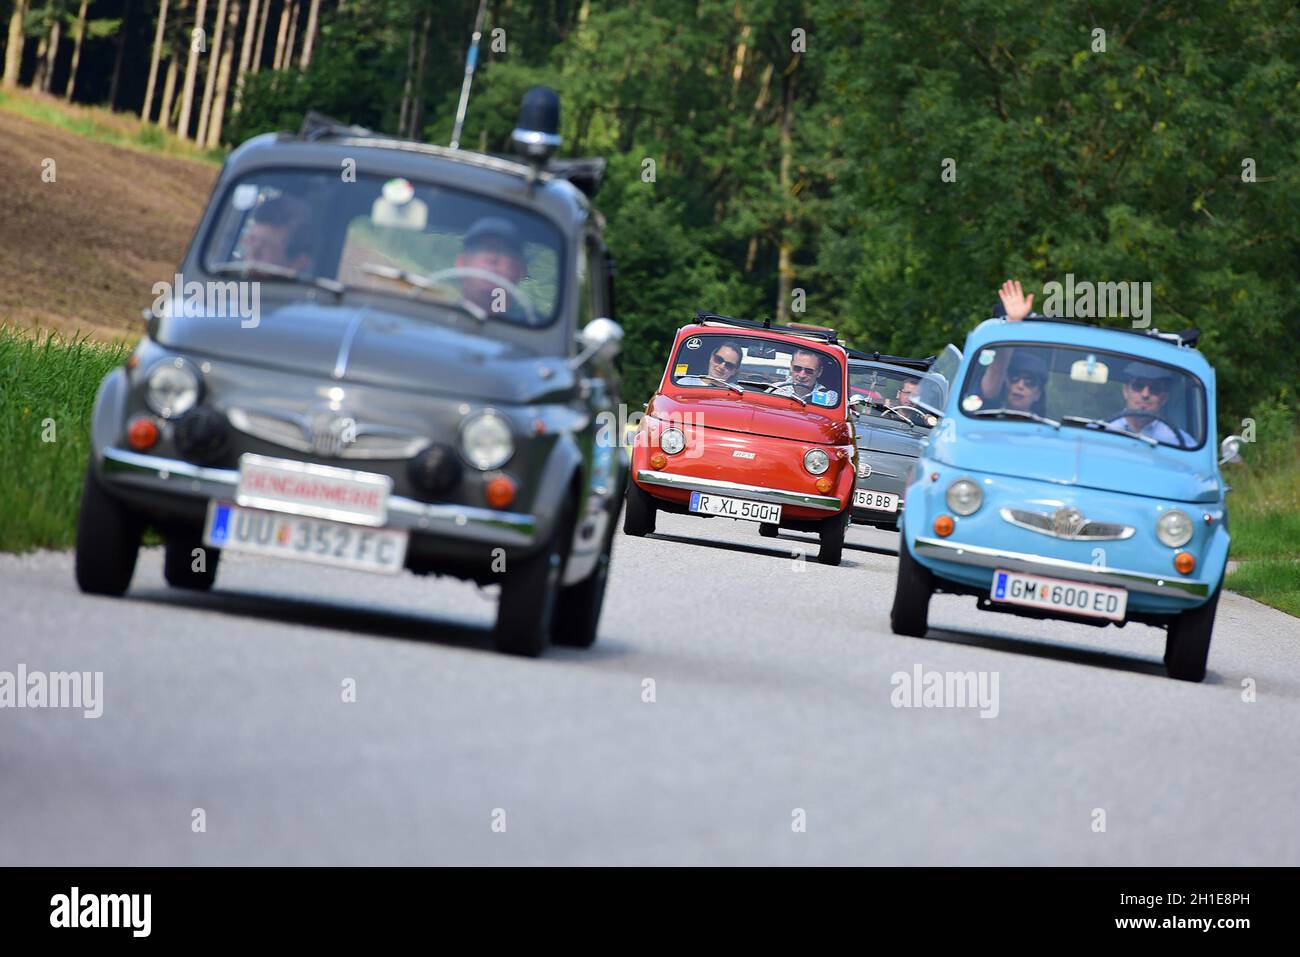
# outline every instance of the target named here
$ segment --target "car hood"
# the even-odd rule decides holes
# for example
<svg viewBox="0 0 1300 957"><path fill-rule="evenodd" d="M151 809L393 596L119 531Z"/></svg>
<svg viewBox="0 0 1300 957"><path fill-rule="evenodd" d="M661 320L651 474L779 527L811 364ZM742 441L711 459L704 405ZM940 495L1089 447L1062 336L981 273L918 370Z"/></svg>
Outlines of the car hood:
<svg viewBox="0 0 1300 957"><path fill-rule="evenodd" d="M647 407L647 414L662 420L681 420L705 427L787 439L812 444L846 444L849 439L848 425L820 414L801 409L788 400L764 397L762 405L751 397L742 397L731 392L723 394L718 390L719 395L701 394L656 395ZM791 409L779 407L788 403Z"/></svg>
<svg viewBox="0 0 1300 957"><path fill-rule="evenodd" d="M333 379L484 400L527 403L573 387L573 375L560 358L539 356L489 335L474 335L432 322L367 308L297 302L263 309L257 324L243 327L239 319L170 314L159 321L155 337L165 347Z"/></svg>
<svg viewBox="0 0 1300 957"><path fill-rule="evenodd" d="M861 449L916 457L919 453L921 445L929 435L928 431L918 429L912 432L884 427L865 425L860 418L857 427L857 445Z"/></svg>
<svg viewBox="0 0 1300 957"><path fill-rule="evenodd" d="M1162 447L1153 447L1133 439L1065 428L1058 432L1045 425L1027 427L1018 423L965 426L959 429L953 420L946 420L937 430L927 454L935 463L990 473L1184 502L1215 502L1221 496L1221 486L1213 460L1204 448L1193 453ZM955 441L948 438L954 431L959 435Z"/></svg>

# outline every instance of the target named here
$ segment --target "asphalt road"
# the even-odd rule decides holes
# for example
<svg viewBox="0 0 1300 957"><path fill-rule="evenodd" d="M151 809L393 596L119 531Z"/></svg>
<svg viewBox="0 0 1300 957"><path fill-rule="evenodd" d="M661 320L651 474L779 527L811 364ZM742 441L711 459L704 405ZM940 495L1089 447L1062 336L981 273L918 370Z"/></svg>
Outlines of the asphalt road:
<svg viewBox="0 0 1300 957"><path fill-rule="evenodd" d="M790 533L773 542L745 523L660 515L661 534L641 541L618 536L601 638L592 651L554 650L540 661L499 657L486 644L496 604L472 585L405 575L393 579L226 555L214 594L179 594L163 586L159 550L145 551L125 600L82 597L73 584L70 553L0 557L0 670L103 671L103 716L94 720L70 710L0 709L0 865L213 864L725 863L1298 865L1300 852L1300 621L1233 594L1222 599L1206 683L1189 685L1162 676L1163 633L1138 625L1106 630L977 612L972 598L936 598L928 639L903 639L888 632L896 536L854 528L841 568L791 558L810 539ZM979 671L998 684L995 718L972 708L895 708L894 673ZM356 701L343 702L345 680L355 681ZM1255 701L1243 700L1243 680L1253 678Z"/></svg>

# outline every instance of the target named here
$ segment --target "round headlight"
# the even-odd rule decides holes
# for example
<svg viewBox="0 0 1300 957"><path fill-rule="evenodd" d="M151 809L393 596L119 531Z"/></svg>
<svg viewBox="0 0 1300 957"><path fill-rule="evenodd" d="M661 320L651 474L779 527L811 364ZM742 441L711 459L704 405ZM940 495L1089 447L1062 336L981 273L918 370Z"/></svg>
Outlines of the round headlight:
<svg viewBox="0 0 1300 957"><path fill-rule="evenodd" d="M683 433L674 427L666 430L661 434L659 444L661 449L666 453L670 455L674 455L679 453L684 449L685 441Z"/></svg>
<svg viewBox="0 0 1300 957"><path fill-rule="evenodd" d="M487 411L467 421L461 430L461 451L466 460L477 469L485 471L499 468L509 460L514 450L513 438L509 426L503 418Z"/></svg>
<svg viewBox="0 0 1300 957"><path fill-rule="evenodd" d="M979 509L982 503L982 491L977 483L971 480L963 478L957 480L950 484L946 492L946 501L949 508L959 515L965 516L972 514Z"/></svg>
<svg viewBox="0 0 1300 957"><path fill-rule="evenodd" d="M1187 514L1178 509L1170 509L1162 514L1156 524L1156 534L1160 541L1167 546L1176 548L1184 545L1192 538L1194 527L1192 520Z"/></svg>
<svg viewBox="0 0 1300 957"><path fill-rule="evenodd" d="M804 460L804 464L807 471L815 475L820 475L827 471L830 461L828 454L823 449L812 449L806 453Z"/></svg>
<svg viewBox="0 0 1300 957"><path fill-rule="evenodd" d="M178 358L160 364L151 370L146 381L145 401L154 412L165 418L174 418L182 415L194 406L198 400L200 385L197 375L184 360Z"/></svg>

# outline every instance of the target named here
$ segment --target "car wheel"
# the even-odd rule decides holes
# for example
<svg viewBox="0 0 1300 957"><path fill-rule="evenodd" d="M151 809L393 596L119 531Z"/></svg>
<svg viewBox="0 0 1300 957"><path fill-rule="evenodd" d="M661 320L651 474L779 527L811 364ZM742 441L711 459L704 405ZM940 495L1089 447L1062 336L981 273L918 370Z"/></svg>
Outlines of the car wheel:
<svg viewBox="0 0 1300 957"><path fill-rule="evenodd" d="M573 531L574 504L571 498L559 516L548 542L536 554L511 561L501 588L496 625L493 632L494 647L501 652L535 658L544 651L550 638L562 573Z"/></svg>
<svg viewBox="0 0 1300 957"><path fill-rule="evenodd" d="M891 628L894 633L914 637L924 637L928 627L928 608L934 589L933 574L911 556L905 537L900 537L898 568L894 601L890 615Z"/></svg>
<svg viewBox="0 0 1300 957"><path fill-rule="evenodd" d="M772 523L761 523L759 527L759 533L762 537L769 538L776 538L779 534L779 525Z"/></svg>
<svg viewBox="0 0 1300 957"><path fill-rule="evenodd" d="M1169 677L1190 682L1199 682L1204 679L1215 616L1221 588L1206 602L1197 608L1182 612L1168 626L1164 659Z"/></svg>
<svg viewBox="0 0 1300 957"><path fill-rule="evenodd" d="M583 648L591 647L598 635L598 626L608 579L617 512L610 519L604 543L595 568L585 580L561 589L557 602L551 639L556 645Z"/></svg>
<svg viewBox="0 0 1300 957"><path fill-rule="evenodd" d="M636 537L642 537L655 531L657 508L651 495L643 490L629 476L625 498L626 504L623 529L625 534Z"/></svg>
<svg viewBox="0 0 1300 957"><path fill-rule="evenodd" d="M221 550L203 545L201 536L191 533L174 533L167 536L164 551L164 576L167 583L173 587L204 591L210 589L215 581ZM194 552L197 548L203 551L203 571L194 571L195 558Z"/></svg>
<svg viewBox="0 0 1300 957"><path fill-rule="evenodd" d="M103 488L90 462L87 467L77 529L75 564L75 575L80 591L91 594L119 596L127 591L135 568L144 524L120 502Z"/></svg>
<svg viewBox="0 0 1300 957"><path fill-rule="evenodd" d="M820 546L818 554L818 563L826 565L838 566L841 561L844 542L850 515L846 512L825 520L821 524L819 530Z"/></svg>

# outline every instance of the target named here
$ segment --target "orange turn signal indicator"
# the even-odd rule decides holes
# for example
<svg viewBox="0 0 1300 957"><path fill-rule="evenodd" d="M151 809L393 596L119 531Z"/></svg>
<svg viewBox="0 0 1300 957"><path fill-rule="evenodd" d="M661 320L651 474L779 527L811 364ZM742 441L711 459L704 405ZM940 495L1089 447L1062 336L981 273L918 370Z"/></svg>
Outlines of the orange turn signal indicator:
<svg viewBox="0 0 1300 957"><path fill-rule="evenodd" d="M137 450L145 450L151 448L157 443L159 436L159 430L157 425L150 417L141 415L132 420L129 425L127 435L128 443Z"/></svg>
<svg viewBox="0 0 1300 957"><path fill-rule="evenodd" d="M933 525L935 533L942 537L947 537L951 535L955 528L955 524L954 520L951 516L944 514L940 514L935 520Z"/></svg>
<svg viewBox="0 0 1300 957"><path fill-rule="evenodd" d="M651 456L650 462L651 467L657 470L662 469L667 465L667 457L662 453L656 453Z"/></svg>
<svg viewBox="0 0 1300 957"><path fill-rule="evenodd" d="M818 492L824 494L830 492L833 486L833 484L829 478L822 477L814 484Z"/></svg>
<svg viewBox="0 0 1300 957"><path fill-rule="evenodd" d="M1196 566L1196 561L1194 556L1190 552L1183 551L1177 553L1174 558L1174 567L1180 573L1186 575L1192 573Z"/></svg>
<svg viewBox="0 0 1300 957"><path fill-rule="evenodd" d="M517 488L515 482L507 475L498 475L489 480L485 486L485 495L489 505L498 509L508 507L514 500Z"/></svg>

